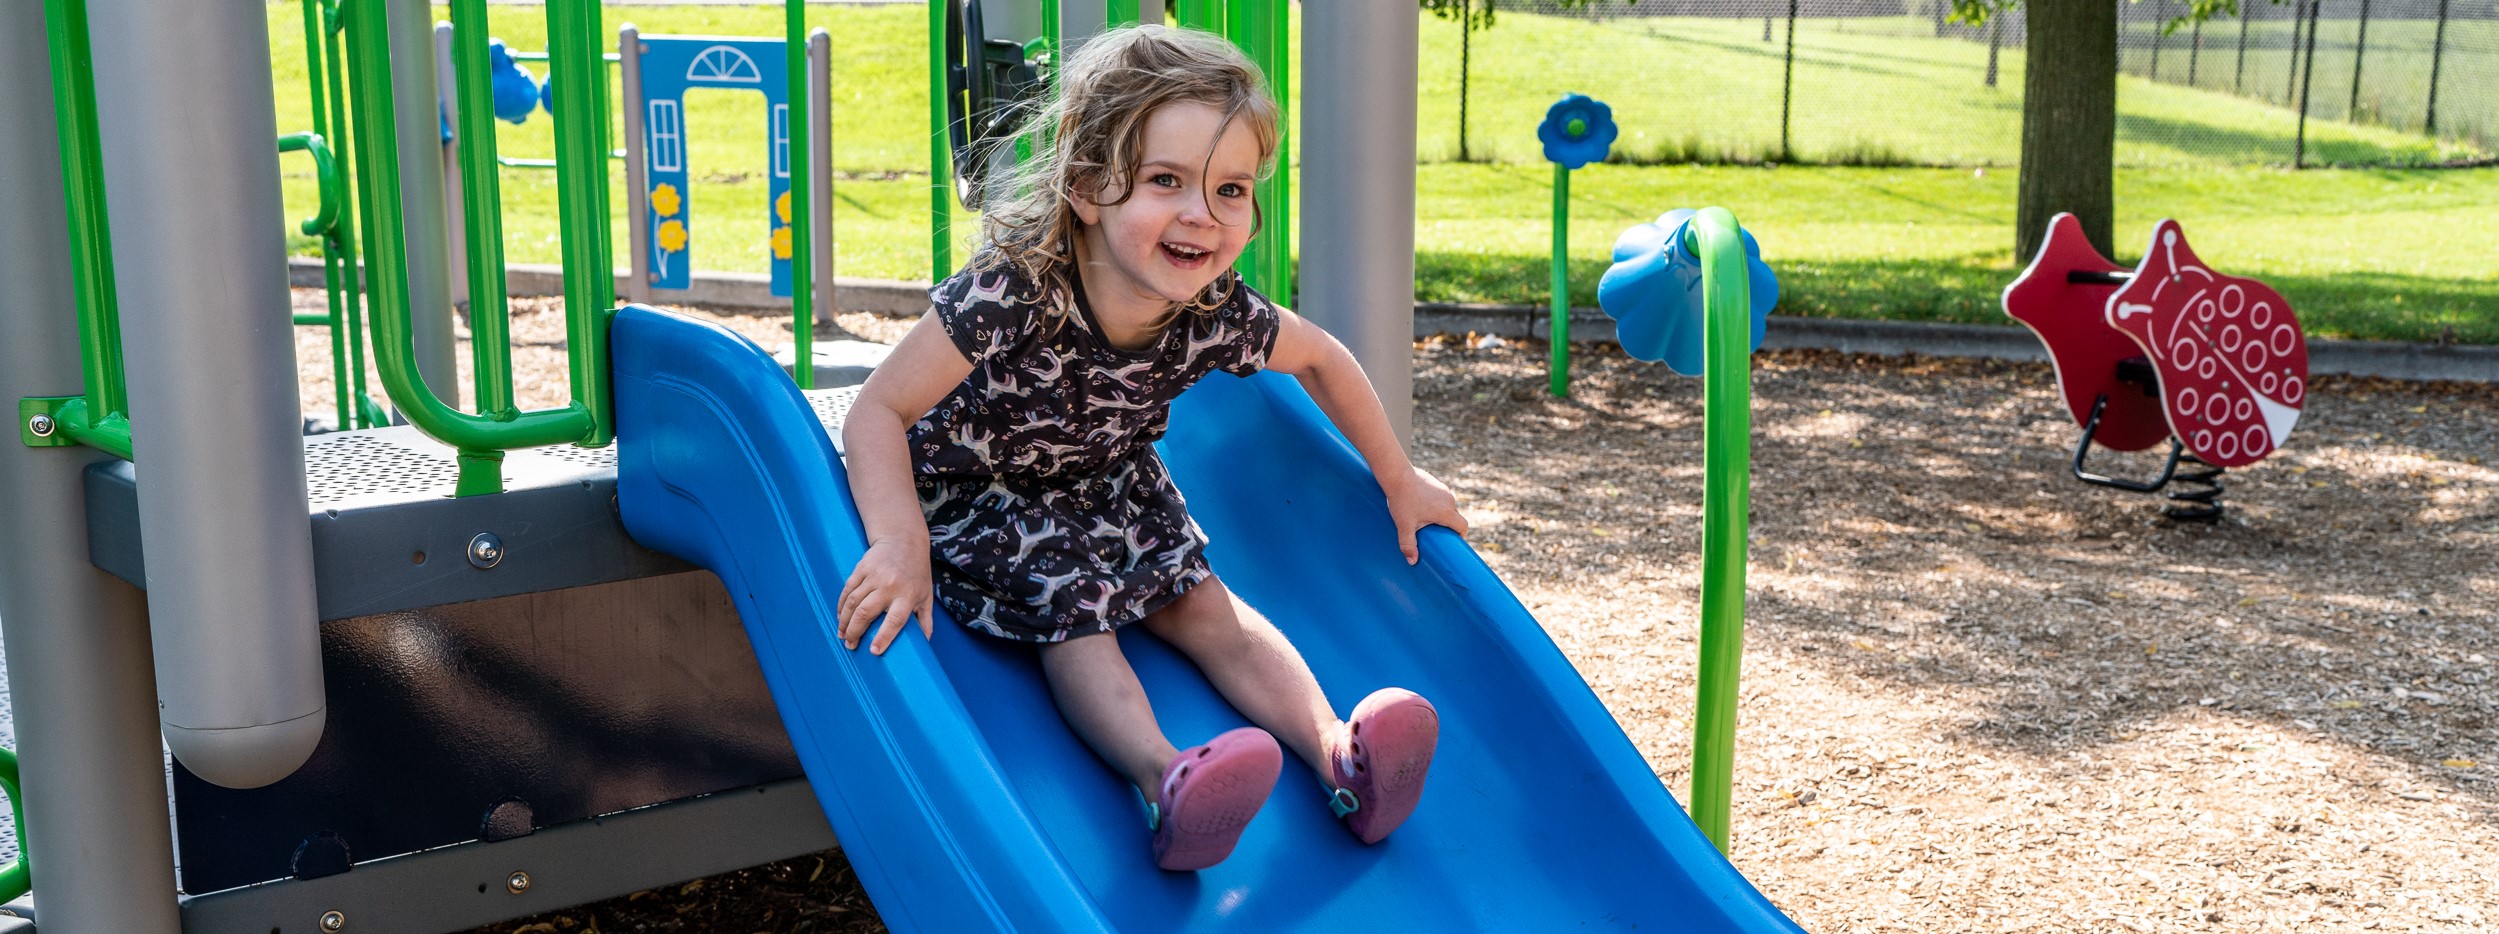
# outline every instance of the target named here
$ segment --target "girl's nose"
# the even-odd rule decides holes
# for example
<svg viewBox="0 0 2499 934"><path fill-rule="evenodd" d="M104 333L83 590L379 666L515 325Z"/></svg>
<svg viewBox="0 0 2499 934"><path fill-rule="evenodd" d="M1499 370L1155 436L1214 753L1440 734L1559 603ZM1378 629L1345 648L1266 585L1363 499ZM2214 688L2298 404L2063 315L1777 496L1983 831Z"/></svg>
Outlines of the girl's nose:
<svg viewBox="0 0 2499 934"><path fill-rule="evenodd" d="M1179 221L1185 225L1197 227L1207 227L1214 226L1216 221L1204 191L1193 192L1184 202L1179 215Z"/></svg>

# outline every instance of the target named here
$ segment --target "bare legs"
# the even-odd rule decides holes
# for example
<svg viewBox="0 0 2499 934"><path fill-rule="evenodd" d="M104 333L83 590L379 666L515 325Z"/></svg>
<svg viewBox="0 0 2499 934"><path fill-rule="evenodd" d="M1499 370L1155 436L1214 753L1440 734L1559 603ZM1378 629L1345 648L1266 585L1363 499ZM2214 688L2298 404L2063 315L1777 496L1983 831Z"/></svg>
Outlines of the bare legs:
<svg viewBox="0 0 2499 934"><path fill-rule="evenodd" d="M1192 659L1229 703L1316 769L1326 761L1327 744L1343 727L1305 662L1274 626L1228 591L1219 580L1210 579L1143 621L1149 630ZM1043 669L1062 715L1097 754L1152 797L1158 795L1162 772L1178 752L1161 731L1139 681L1113 637L1086 636L1042 648Z"/></svg>

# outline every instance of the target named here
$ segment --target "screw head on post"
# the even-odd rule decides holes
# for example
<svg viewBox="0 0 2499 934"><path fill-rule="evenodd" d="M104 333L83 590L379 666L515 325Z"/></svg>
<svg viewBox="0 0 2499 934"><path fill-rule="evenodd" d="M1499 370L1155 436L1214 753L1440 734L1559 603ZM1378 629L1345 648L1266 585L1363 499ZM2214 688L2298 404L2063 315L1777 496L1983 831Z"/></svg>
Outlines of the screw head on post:
<svg viewBox="0 0 2499 934"><path fill-rule="evenodd" d="M318 921L319 929L327 934L337 934L345 929L346 919L342 912L335 910L323 912Z"/></svg>
<svg viewBox="0 0 2499 934"><path fill-rule="evenodd" d="M528 891L532 884L531 878L527 872L516 870L508 876L506 886L509 893L516 895L523 894Z"/></svg>
<svg viewBox="0 0 2499 934"><path fill-rule="evenodd" d="M504 555L504 550L499 537L490 532L483 532L476 535L469 544L467 550L467 560L475 567L481 570L492 569L499 564Z"/></svg>
<svg viewBox="0 0 2499 934"><path fill-rule="evenodd" d="M27 426L30 433L39 438L49 438L54 434L58 427L56 420L50 414L36 413L29 418Z"/></svg>

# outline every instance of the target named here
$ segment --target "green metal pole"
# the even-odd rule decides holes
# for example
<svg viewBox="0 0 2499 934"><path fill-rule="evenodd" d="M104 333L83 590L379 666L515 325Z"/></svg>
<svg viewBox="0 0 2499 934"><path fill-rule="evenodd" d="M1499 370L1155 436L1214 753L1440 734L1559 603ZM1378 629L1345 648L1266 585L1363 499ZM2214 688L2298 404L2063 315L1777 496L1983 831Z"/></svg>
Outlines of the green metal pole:
<svg viewBox="0 0 2499 934"><path fill-rule="evenodd" d="M932 0L928 3L930 104L931 238L931 282L944 281L952 272L951 247L952 182L948 131L949 95L947 76L950 64L947 60L946 32L953 3L949 0Z"/></svg>
<svg viewBox="0 0 2499 934"><path fill-rule="evenodd" d="M1728 851L1732 777L1746 584L1750 413L1749 380L1751 320L1747 261L1737 220L1723 208L1704 208L1687 228L1686 243L1701 259L1705 308L1705 467L1701 626L1690 804L1693 822L1724 852Z"/></svg>
<svg viewBox="0 0 2499 934"><path fill-rule="evenodd" d="M1552 242L1550 277L1550 333L1549 392L1556 397L1567 397L1569 388L1569 337L1567 260L1568 240L1569 169L1557 163L1554 168Z"/></svg>
<svg viewBox="0 0 2499 934"><path fill-rule="evenodd" d="M465 189L461 222L467 257L475 406L478 413L495 418L515 411L512 373L508 365L509 323L496 134L489 82L486 0L451 0L449 13L455 25L451 42L457 104L456 153ZM568 240L577 229L568 223L563 228Z"/></svg>
<svg viewBox="0 0 2499 934"><path fill-rule="evenodd" d="M66 403L56 416L72 437L127 459L132 457L126 414L127 404L106 195L100 148L85 0L47 0L46 22L64 177L70 248L80 324L84 397Z"/></svg>
<svg viewBox="0 0 2499 934"><path fill-rule="evenodd" d="M785 0L786 50L789 111L784 123L789 174L789 213L785 221L791 233L791 278L794 339L793 373L797 386L803 390L815 388L813 345L813 214L811 210L813 179L808 112L817 103L809 93L807 41L803 0Z"/></svg>
<svg viewBox="0 0 2499 934"><path fill-rule="evenodd" d="M612 397L606 330L614 308L614 268L608 205L610 174L608 75L602 50L606 41L599 0L550 0L547 7L551 75L566 89L583 89L555 120L559 187L559 215L564 232L562 254L572 400L590 415L590 431L573 441L584 447L604 446L613 439ZM509 372L508 348L501 348L501 368ZM479 202L470 198L472 212Z"/></svg>
<svg viewBox="0 0 2499 934"><path fill-rule="evenodd" d="M1105 6L1106 14L1106 26L1111 28L1138 23L1141 17L1140 8L1140 0L1106 0Z"/></svg>

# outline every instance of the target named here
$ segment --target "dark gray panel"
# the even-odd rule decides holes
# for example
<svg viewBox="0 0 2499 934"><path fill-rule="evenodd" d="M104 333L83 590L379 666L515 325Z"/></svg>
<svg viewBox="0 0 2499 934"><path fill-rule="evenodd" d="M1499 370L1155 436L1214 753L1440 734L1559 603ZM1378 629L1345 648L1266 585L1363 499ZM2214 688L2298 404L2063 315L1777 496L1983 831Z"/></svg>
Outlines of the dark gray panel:
<svg viewBox="0 0 2499 934"><path fill-rule="evenodd" d="M313 934L324 912L340 911L355 934L424 934L459 930L832 848L836 842L805 782L791 780L548 828L530 836L496 843L472 843L358 866L351 872L313 880L276 883L186 899L182 908L186 934ZM514 895L508 882L515 871L529 874L526 890Z"/></svg>

